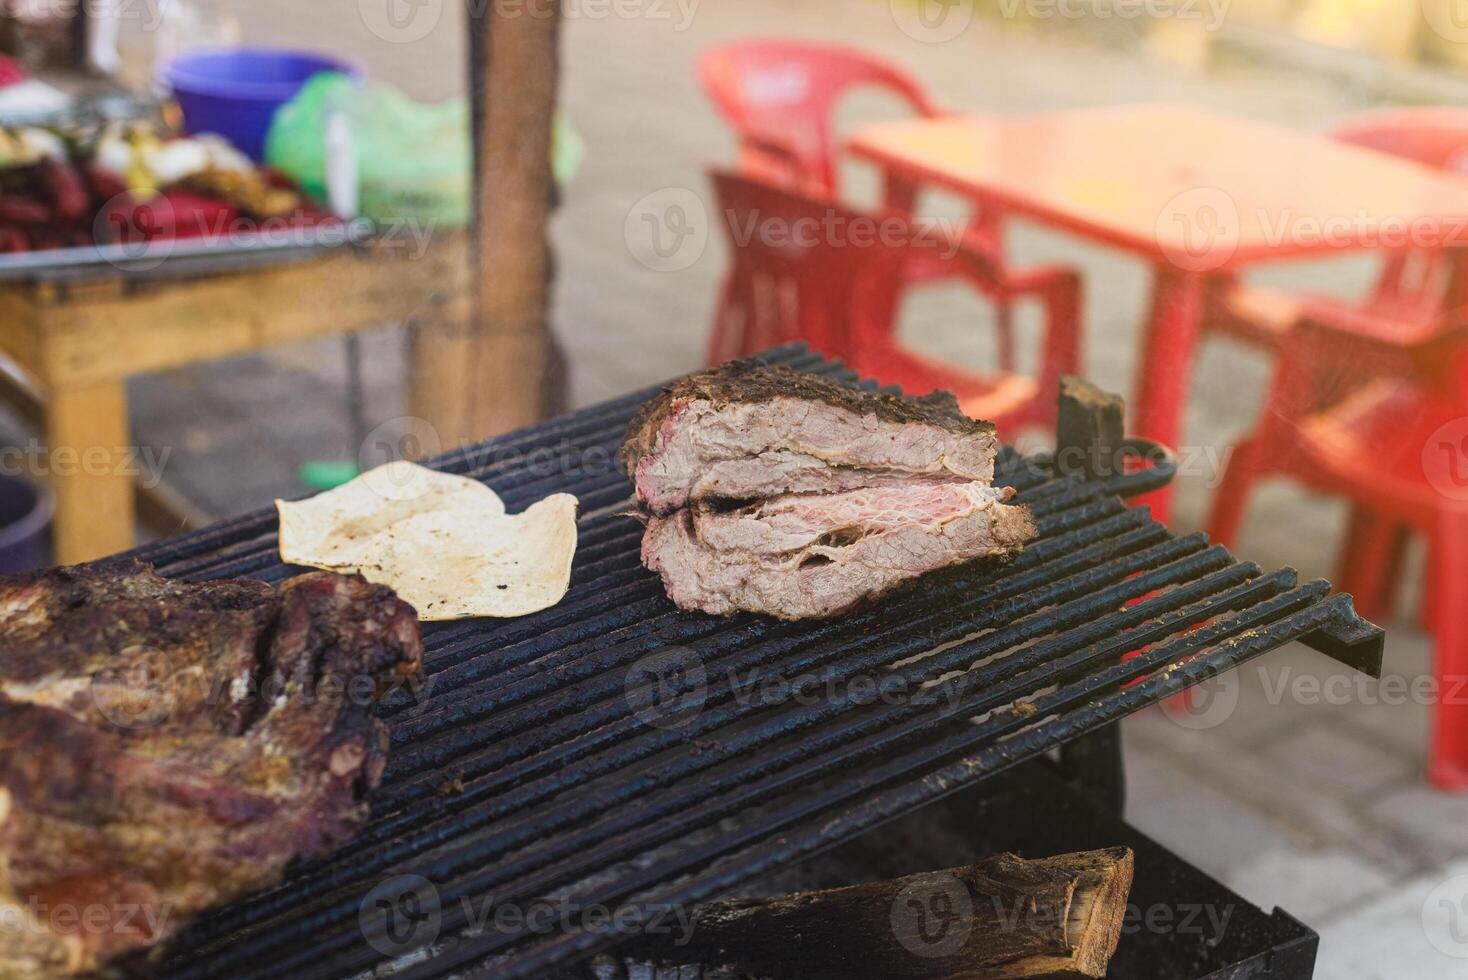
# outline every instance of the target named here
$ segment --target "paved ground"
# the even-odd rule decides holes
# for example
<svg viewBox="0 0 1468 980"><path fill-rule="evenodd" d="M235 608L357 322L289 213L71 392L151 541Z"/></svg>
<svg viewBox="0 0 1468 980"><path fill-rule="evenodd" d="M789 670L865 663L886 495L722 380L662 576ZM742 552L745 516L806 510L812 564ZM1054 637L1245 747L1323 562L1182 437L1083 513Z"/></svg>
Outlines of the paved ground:
<svg viewBox="0 0 1468 980"><path fill-rule="evenodd" d="M901 32L884 0L702 0L687 20L673 0L646 1L635 17L597 17L610 6L582 2L566 33L566 110L589 145L585 170L569 189L554 231L560 259L554 327L570 355L574 401L586 404L697 366L724 256L716 241L685 270L656 272L639 214L681 188L703 202L705 164L730 159L731 142L692 81L694 58L710 42L753 32L845 39L908 64L950 104L1005 113L1156 99L1185 100L1313 131L1375 101L1371 82L1226 61L1197 74L1148 57L1128 29L1105 34L978 20L953 42L926 45ZM1430 646L1404 605L1392 628L1388 668L1399 684L1358 686L1342 669L1304 649L1286 651L1214 693L1207 710L1175 721L1159 712L1128 724L1133 821L1266 907L1280 905L1324 932L1322 977L1332 980L1439 980L1468 973L1468 798L1447 798L1424 788L1422 773L1428 706L1396 689L1430 675ZM294 492L298 462L356 451L345 413L339 347L324 344L141 381L134 386L135 422L143 442L176 448L169 476L183 491L221 515L260 505L275 494ZM1107 387L1129 392L1147 278L1144 269L1125 259L1035 229L1019 228L1010 244L1018 259L1073 261L1086 271L1091 375ZM379 72L428 97L455 90L460 48L450 16L421 42L385 46L332 3L290 6L295 22L267 15L280 4L258 4L245 18L253 35L318 37L330 25ZM1262 494L1241 552L1268 566L1294 564L1307 576L1328 575L1342 512L1336 505L1280 486ZM1188 442L1217 448L1248 423L1268 371L1261 358L1216 345L1203 355L1188 424ZM916 341L961 362L983 355L984 310L941 290L912 304L908 325ZM369 338L368 405L371 424L402 413L401 335L391 328ZM1357 291L1369 280L1370 266L1356 262L1283 270L1272 278L1293 286ZM1196 529L1211 487L1205 477L1184 486L1177 525ZM874 99L848 106L851 117L891 112ZM871 194L871 176L853 169L853 194Z"/></svg>

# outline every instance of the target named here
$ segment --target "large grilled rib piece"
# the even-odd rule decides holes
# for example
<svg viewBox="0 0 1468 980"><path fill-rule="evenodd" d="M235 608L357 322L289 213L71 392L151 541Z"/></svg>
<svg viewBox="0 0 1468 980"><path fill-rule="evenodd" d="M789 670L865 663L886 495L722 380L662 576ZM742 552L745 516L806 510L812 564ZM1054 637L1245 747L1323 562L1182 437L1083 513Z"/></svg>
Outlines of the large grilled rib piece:
<svg viewBox="0 0 1468 980"><path fill-rule="evenodd" d="M366 817L364 794L377 784L386 763L387 733L369 710L380 696L421 672L422 649L416 613L389 590L357 578L317 573L296 578L279 588L246 580L190 584L164 580L139 563L122 562L47 571L0 581L0 923L0 977L21 980L86 975L116 961L142 958L201 910L275 883L291 859L326 854L348 839Z"/></svg>

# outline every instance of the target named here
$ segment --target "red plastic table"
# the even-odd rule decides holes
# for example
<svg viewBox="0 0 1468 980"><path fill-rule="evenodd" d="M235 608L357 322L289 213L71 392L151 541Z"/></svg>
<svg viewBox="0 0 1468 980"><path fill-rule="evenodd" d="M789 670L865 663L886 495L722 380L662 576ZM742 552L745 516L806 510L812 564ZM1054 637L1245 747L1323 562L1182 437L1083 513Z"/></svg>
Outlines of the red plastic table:
<svg viewBox="0 0 1468 980"><path fill-rule="evenodd" d="M849 150L885 168L890 183L930 184L970 197L983 209L1032 219L1138 255L1155 268L1151 309L1133 401L1133 431L1169 446L1177 446L1209 278L1259 261L1407 244L1468 244L1468 180L1389 156L1193 106L1137 105L1006 118L962 116L880 123L855 132ZM1160 520L1170 517L1170 489L1147 498Z"/></svg>

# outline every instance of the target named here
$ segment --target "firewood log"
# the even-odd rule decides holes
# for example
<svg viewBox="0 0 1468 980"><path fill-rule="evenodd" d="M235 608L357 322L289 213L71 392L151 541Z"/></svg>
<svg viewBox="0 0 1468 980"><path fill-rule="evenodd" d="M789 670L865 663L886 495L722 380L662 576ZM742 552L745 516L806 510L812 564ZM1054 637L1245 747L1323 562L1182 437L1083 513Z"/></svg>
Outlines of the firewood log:
<svg viewBox="0 0 1468 980"><path fill-rule="evenodd" d="M1131 850L1119 848L1030 860L1004 853L963 868L923 873L892 880L774 898L713 904L696 909L691 941L684 948L647 950L661 959L685 963L734 964L754 972L806 978L898 977L955 980L1013 980L1017 978L1103 978L1119 939L1132 880L1134 859Z"/></svg>

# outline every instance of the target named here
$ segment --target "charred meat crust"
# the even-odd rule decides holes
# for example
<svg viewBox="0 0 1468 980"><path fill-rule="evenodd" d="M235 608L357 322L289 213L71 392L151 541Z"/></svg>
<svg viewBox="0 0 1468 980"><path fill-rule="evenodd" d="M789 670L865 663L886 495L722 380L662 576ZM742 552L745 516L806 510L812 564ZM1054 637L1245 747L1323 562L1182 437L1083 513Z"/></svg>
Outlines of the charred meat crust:
<svg viewBox="0 0 1468 980"><path fill-rule="evenodd" d="M623 469L635 481L638 459L654 451L655 436L668 417L689 401L702 399L717 407L725 404L764 402L778 397L822 402L853 413L876 416L882 421L895 424L926 423L961 435L995 430L991 423L971 419L963 413L954 394L939 391L916 399L859 390L781 366L769 366L755 359L744 359L678 381L644 405L632 418L619 453Z"/></svg>
<svg viewBox="0 0 1468 980"><path fill-rule="evenodd" d="M291 860L327 855L356 832L368 814L364 795L379 783L387 759L388 733L371 708L387 690L420 674L423 651L416 613L389 589L352 577L313 572L275 588L249 580L191 583L163 579L139 562L117 561L0 579L0 911L35 900L50 906L127 898L157 930L71 935L40 922L20 936L0 932L0 975L10 980L85 975L156 948L198 912L277 882Z"/></svg>

